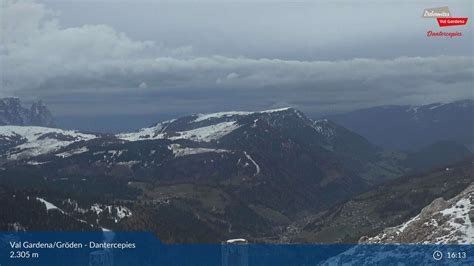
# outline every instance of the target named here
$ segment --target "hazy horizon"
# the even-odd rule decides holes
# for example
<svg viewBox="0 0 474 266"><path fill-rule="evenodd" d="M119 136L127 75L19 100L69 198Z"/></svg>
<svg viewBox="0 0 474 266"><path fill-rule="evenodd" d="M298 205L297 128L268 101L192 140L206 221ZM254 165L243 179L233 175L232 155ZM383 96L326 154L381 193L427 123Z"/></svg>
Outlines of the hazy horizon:
<svg viewBox="0 0 474 266"><path fill-rule="evenodd" d="M93 132L112 133L118 133L134 131L142 128L151 126L164 121L189 115L197 114L203 112L198 112L194 113L160 113L138 114L121 114L98 116L55 116L57 124L60 128L71 129L75 129ZM325 112L317 113L308 113L303 111L305 115L312 119L319 119L330 115L339 114L355 111L360 109L356 108L356 109L345 111L332 112L329 110ZM235 111L261 111L265 109L255 110L247 110L249 109L240 110L224 109L220 112ZM362 109L379 107L382 105L376 105L363 108ZM474 100L474 98L467 98L459 100ZM429 104L436 104L441 102L434 102Z"/></svg>

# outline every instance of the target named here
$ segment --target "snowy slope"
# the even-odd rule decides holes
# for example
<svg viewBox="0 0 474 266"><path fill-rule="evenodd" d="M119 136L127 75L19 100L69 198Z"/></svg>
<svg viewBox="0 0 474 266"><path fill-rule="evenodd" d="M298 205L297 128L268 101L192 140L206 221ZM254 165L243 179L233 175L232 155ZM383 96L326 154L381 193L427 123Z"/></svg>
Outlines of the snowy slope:
<svg viewBox="0 0 474 266"><path fill-rule="evenodd" d="M161 122L152 127L147 128L143 128L139 130L136 132L117 134L117 137L124 140L131 141L145 140L156 139L162 139L164 135L160 134L163 130L165 130L167 126L175 121L176 120L170 120L168 121Z"/></svg>
<svg viewBox="0 0 474 266"><path fill-rule="evenodd" d="M417 215L406 222L398 226L385 229L383 233L371 238L361 239L362 243L432 243L441 244L445 243L470 244L474 244L474 183L457 196L447 201L441 198L434 200L431 204L427 206Z"/></svg>
<svg viewBox="0 0 474 266"><path fill-rule="evenodd" d="M84 219L78 218L78 216L85 215L87 218L89 211L95 214L99 217L112 219L116 224L123 219L132 216L132 212L129 208L122 206L108 205L96 203L90 206L90 208L86 209L78 207L76 202L69 199L67 203L72 205L75 204L74 208L70 209L68 212L58 207L52 203L42 198L36 197L36 200L39 201L45 205L47 211L56 210L61 213L69 216L82 223L89 224L93 227L99 225L99 219L94 220L96 224L88 222Z"/></svg>
<svg viewBox="0 0 474 266"><path fill-rule="evenodd" d="M474 201L474 182L468 188L455 197L447 201L441 198L435 200L423 209L420 213L399 226L388 228L383 233L371 238L364 237L358 242L364 245L357 245L350 249L317 265L421 265L434 265L436 261L433 258L433 250L432 245L399 245L398 243L420 244L474 244L474 233L473 229L474 213L473 203ZM460 261L450 261L445 258L439 262L442 265L473 265L473 259L468 257L467 259ZM368 244L383 244L395 244L393 245L365 245ZM443 248L451 246L449 245L444 245ZM458 251L457 247L453 251Z"/></svg>
<svg viewBox="0 0 474 266"><path fill-rule="evenodd" d="M289 107L284 107L286 108L273 109L256 112L242 111L238 111L222 112L207 114L198 114L196 120L195 118L194 122L198 122L207 120L211 119L227 117L240 116L245 116L253 114L259 114L272 113L277 112L286 111L290 109Z"/></svg>
<svg viewBox="0 0 474 266"><path fill-rule="evenodd" d="M51 203L47 201L42 198L38 198L38 196L36 199L44 204L45 204L46 208L49 212L49 210L54 210L54 209L58 210L62 213L64 213L64 211L58 208L58 207Z"/></svg>
<svg viewBox="0 0 474 266"><path fill-rule="evenodd" d="M222 112L207 114L199 114L187 117L183 117L178 119L166 121L149 128L143 128L136 132L118 134L117 137L124 140L131 141L159 139L180 140L190 140L198 142L208 142L217 140L241 127L238 120L246 116L260 114L269 114L279 112L287 111L291 108L282 108L255 112L246 112L240 111Z"/></svg>
<svg viewBox="0 0 474 266"><path fill-rule="evenodd" d="M314 122L313 126L316 131L320 134L328 138L329 138L335 135L336 134L334 129L330 126L330 124L327 119L322 119Z"/></svg>
<svg viewBox="0 0 474 266"><path fill-rule="evenodd" d="M185 139L201 142L208 142L213 140L217 140L226 135L230 133L236 129L240 127L237 122L225 122L212 125L203 127L181 132L176 132L177 136L167 137L172 140Z"/></svg>
<svg viewBox="0 0 474 266"><path fill-rule="evenodd" d="M0 141L3 143L13 143L18 144L9 148L5 154L8 159L23 159L49 153L56 151L73 143L79 141L84 141L93 139L97 137L97 135L81 133L77 131L56 129L57 128L51 128L28 126L0 126Z"/></svg>
<svg viewBox="0 0 474 266"><path fill-rule="evenodd" d="M117 137L124 140L131 141L145 140L160 139L164 139L177 140L184 139L191 140L199 142L207 142L218 139L226 135L239 127L239 125L235 122L225 122L212 125L206 126L189 130L173 132L173 134L168 134L164 132L161 132L163 125L159 124L155 127L142 129L139 131L134 133L130 133L118 134Z"/></svg>
<svg viewBox="0 0 474 266"><path fill-rule="evenodd" d="M177 144L173 144L169 145L169 150L172 150L174 156L176 157L180 157L190 155L200 154L207 153L229 153L233 151L223 149L219 149L201 148L194 148L182 147L181 145Z"/></svg>

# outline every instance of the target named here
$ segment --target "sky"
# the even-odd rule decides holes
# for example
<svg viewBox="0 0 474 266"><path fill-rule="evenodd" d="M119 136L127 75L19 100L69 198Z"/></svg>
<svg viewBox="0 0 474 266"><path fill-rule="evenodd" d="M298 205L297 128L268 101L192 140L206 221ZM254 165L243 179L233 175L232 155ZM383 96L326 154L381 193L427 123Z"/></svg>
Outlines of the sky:
<svg viewBox="0 0 474 266"><path fill-rule="evenodd" d="M1 0L0 97L16 96L26 101L42 99L57 116L81 118L121 116L128 117L155 117L229 110L258 110L288 106L294 107L311 114L334 113L378 105L395 104L423 104L435 102L446 102L473 97L474 77L474 40L472 29L473 1L442 1L280 1L276 0L172 1L65 0L59 1ZM434 18L422 18L423 9L448 5L453 17L466 17L470 19L466 26L440 28ZM428 30L459 31L464 36L453 38L425 36Z"/></svg>

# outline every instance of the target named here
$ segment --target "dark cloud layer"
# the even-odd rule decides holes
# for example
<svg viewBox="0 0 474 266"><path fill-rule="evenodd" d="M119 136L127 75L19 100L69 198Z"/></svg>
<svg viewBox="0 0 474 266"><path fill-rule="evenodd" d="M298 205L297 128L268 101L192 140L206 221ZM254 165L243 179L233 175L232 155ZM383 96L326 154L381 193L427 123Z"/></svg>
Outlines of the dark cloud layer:
<svg viewBox="0 0 474 266"><path fill-rule="evenodd" d="M127 13L123 1L119 4L109 1L101 3L101 13L84 14L81 18L68 18L64 24L58 20L65 17L50 7L69 13L73 7L94 5L86 1L79 4L50 3L41 4L30 1L17 1L7 0L2 3L2 40L0 54L2 77L0 96L14 96L43 99L51 105L54 111L69 115L91 115L207 112L232 109L253 110L290 105L311 113L335 112L381 104L414 104L472 98L473 77L472 28L463 28L464 38L448 40L428 39L423 35L434 21L421 20L422 5L405 3L398 7L392 4L378 4L383 8L376 10L374 2L365 9L348 4L320 5L322 9L333 10L334 15L328 16L327 12L316 20L310 14L318 14L317 5L294 5L285 13L285 4L268 2L253 3L255 10L249 9L251 2L234 3L234 9L207 2L203 6L187 3L161 5L167 12L158 13L156 30L142 23L154 21L145 14L140 22L140 13L133 6ZM362 11L368 14L366 19L386 17L388 21L370 25L361 17ZM468 2L453 2L454 7L470 6ZM384 16L377 13L395 10L399 16L388 14ZM112 19L107 22L100 20L108 14ZM259 17L256 10L268 10ZM213 19L203 16L213 14L217 14ZM366 25L364 29L350 23ZM253 19L256 30L250 29ZM332 24L331 19L343 18ZM404 20L414 25L411 29ZM250 10L246 18L244 10ZM305 23L305 18L314 24ZM128 33L120 32L124 27Z"/></svg>

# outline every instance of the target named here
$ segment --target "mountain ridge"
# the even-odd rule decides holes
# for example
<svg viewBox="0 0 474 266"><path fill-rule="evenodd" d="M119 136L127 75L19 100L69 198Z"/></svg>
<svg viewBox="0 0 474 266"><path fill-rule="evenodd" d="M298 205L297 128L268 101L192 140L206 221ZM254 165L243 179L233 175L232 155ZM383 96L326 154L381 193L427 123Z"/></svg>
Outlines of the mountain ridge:
<svg viewBox="0 0 474 266"><path fill-rule="evenodd" d="M474 150L474 126L471 119L474 114L474 99L467 99L446 103L435 103L417 106L401 105L378 106L339 114L329 115L327 118L363 136L373 143L386 148L398 150L406 150L411 151L421 147L426 146L438 141L444 141L448 140L455 141L464 145L472 151Z"/></svg>
<svg viewBox="0 0 474 266"><path fill-rule="evenodd" d="M451 244L470 244L474 242L474 183L471 183L467 188L451 199L438 198L422 209L420 213L399 226L387 228L381 233L373 237L363 237L358 243L396 243Z"/></svg>

